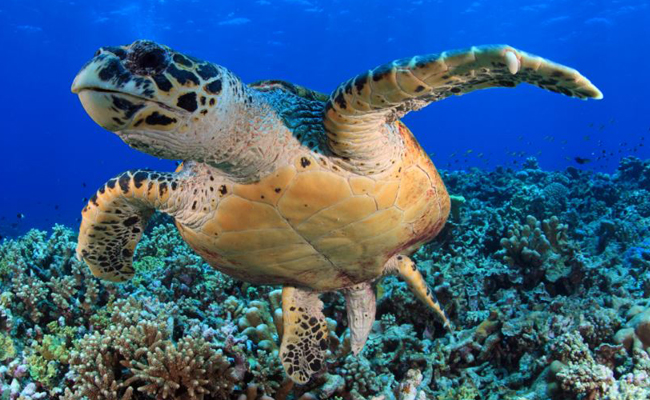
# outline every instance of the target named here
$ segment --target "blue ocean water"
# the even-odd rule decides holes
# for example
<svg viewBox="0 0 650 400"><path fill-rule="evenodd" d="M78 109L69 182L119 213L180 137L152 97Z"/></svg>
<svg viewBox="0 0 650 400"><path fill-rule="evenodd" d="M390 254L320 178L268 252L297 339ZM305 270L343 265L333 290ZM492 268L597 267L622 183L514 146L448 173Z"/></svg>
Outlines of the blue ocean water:
<svg viewBox="0 0 650 400"><path fill-rule="evenodd" d="M650 135L650 107L646 98L649 88L650 3L638 0L587 1L551 0L450 1L432 0L406 1L371 0L363 1L286 0L196 1L153 0L147 1L113 1L3 0L0 4L0 39L3 54L0 70L3 81L0 103L3 113L0 146L4 171L0 195L0 235L13 236L33 227L48 228L57 221L74 227L85 202L108 178L132 168L174 169L174 161L157 159L129 148L117 136L100 128L87 115L69 87L76 73L100 46L126 44L142 38L158 41L182 52L226 66L248 82L264 79L283 79L327 93L352 76L393 59L482 44L505 43L578 69L603 91L605 100L584 102L525 86L512 90L487 90L439 102L404 119L440 169L488 168L504 164L516 168L526 157L536 156L544 169L563 169L570 165L578 168L613 171L622 156L633 155L648 159ZM592 160L584 164L576 164L575 157Z"/></svg>

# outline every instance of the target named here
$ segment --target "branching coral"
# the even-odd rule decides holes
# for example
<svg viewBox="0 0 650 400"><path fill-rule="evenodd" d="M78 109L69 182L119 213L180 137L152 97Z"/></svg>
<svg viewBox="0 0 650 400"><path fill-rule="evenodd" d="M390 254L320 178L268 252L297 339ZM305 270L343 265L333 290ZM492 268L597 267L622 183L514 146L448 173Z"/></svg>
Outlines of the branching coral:
<svg viewBox="0 0 650 400"><path fill-rule="evenodd" d="M84 321L96 309L102 305L97 302L101 295L99 286L87 267L74 257L75 237L72 231L60 225L55 225L49 239L44 232L33 230L21 239L4 243L0 249L0 264L6 265L3 269L6 276L0 283L3 293L11 293L18 302L10 304L13 314L21 316L27 320L30 327L39 324L43 326L63 316L68 324Z"/></svg>
<svg viewBox="0 0 650 400"><path fill-rule="evenodd" d="M509 266L519 268L523 273L515 277L515 281L521 280L526 287L534 287L543 279L551 283L555 283L562 278L567 278L571 274L581 274L585 268L585 262L578 248L568 240L568 226L560 223L556 216L539 222L535 217L528 215L524 225L517 223L508 228L507 237L500 240L503 250L498 253Z"/></svg>
<svg viewBox="0 0 650 400"><path fill-rule="evenodd" d="M360 357L352 355L348 355L345 359L341 370L341 374L345 379L347 387L352 391L356 392L363 395L367 395L372 393L376 393L380 388L377 376L370 362L364 357Z"/></svg>
<svg viewBox="0 0 650 400"><path fill-rule="evenodd" d="M185 400L203 399L206 395L218 398L228 396L234 387L234 379L229 374L231 365L221 351L215 351L210 344L201 338L183 337L176 344L169 341L159 341L146 348L141 348L136 351L131 359L122 363L126 367L133 373L132 377L124 381L123 385L136 387L138 391L146 393L157 398ZM141 382L145 385L137 387Z"/></svg>
<svg viewBox="0 0 650 400"><path fill-rule="evenodd" d="M184 336L177 341L172 341L173 325L173 310L166 306L153 304L155 314L145 311L143 305L132 300L128 302L122 301L117 307L120 311L113 315L110 325L102 333L96 332L79 340L69 362L75 374L73 389L65 393L68 399L79 399L84 396L93 399L100 399L107 391L115 394L116 398L131 397L135 391L164 399L202 399L208 395L212 398L225 398L232 392L236 378L231 363L223 353L201 337Z"/></svg>

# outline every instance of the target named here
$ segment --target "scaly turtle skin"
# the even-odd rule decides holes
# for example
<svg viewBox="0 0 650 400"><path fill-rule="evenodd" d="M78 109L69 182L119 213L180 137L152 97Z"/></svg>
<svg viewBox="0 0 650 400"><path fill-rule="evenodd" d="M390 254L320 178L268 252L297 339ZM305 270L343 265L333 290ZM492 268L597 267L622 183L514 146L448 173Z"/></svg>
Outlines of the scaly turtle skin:
<svg viewBox="0 0 650 400"><path fill-rule="evenodd" d="M248 86L224 67L190 57L149 41L137 41L127 46L101 48L79 73L72 86L89 115L102 127L115 132L131 147L159 157L186 160L175 173L133 170L109 180L91 199L83 211L77 253L98 277L119 282L133 277L132 256L150 215L157 209L174 217L181 235L193 249L217 270L253 284L283 284L282 304L285 328L279 353L286 371L293 380L302 384L323 368L327 345L327 328L318 294L341 289L346 297L352 348L355 354L362 350L375 316L375 296L371 282L390 272L404 277L414 293L438 314L446 326L450 325L409 255L441 231L450 210L449 196L432 162L399 118L408 112L447 97L489 87L513 87L522 82L577 98L602 98L602 93L576 71L507 46L488 46L405 59L386 64L350 79L328 96L283 81L263 81Z"/></svg>

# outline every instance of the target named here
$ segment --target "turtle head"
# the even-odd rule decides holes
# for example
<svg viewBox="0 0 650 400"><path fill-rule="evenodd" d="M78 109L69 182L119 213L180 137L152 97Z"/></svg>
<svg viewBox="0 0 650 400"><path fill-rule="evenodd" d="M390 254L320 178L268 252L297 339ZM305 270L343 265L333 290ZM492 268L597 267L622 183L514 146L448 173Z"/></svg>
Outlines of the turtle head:
<svg viewBox="0 0 650 400"><path fill-rule="evenodd" d="M229 105L234 102L232 94L240 92L243 85L238 78L223 67L178 53L167 47L150 41L140 40L126 46L100 48L95 55L79 72L72 85L72 91L78 95L86 111L94 121L104 128L117 133L131 147L162 158L179 159L195 159L193 153L210 139L205 137L228 111Z"/></svg>

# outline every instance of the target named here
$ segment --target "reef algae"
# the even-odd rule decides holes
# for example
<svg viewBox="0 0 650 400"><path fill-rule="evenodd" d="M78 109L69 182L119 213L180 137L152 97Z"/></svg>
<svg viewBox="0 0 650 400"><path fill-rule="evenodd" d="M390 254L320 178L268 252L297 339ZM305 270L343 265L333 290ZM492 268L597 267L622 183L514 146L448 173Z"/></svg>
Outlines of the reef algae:
<svg viewBox="0 0 650 400"><path fill-rule="evenodd" d="M389 276L376 283L378 295L377 318L365 348L359 356L352 355L343 296L333 293L323 295L329 335L327 370L305 385L296 385L285 375L276 353L283 333L279 287L247 285L213 270L186 246L168 219L157 215L136 250L136 277L128 283L115 284L97 280L74 256L76 233L58 224L49 233L34 230L22 237L0 242L0 399L232 399L237 400L304 399L468 399L542 400L547 399L650 399L650 313L650 218L646 172L648 162L625 157L614 175L571 169L560 172L543 171L532 158L520 169L441 171L450 192L465 199L439 237L414 255L456 329L449 333L409 294L405 283Z"/></svg>

